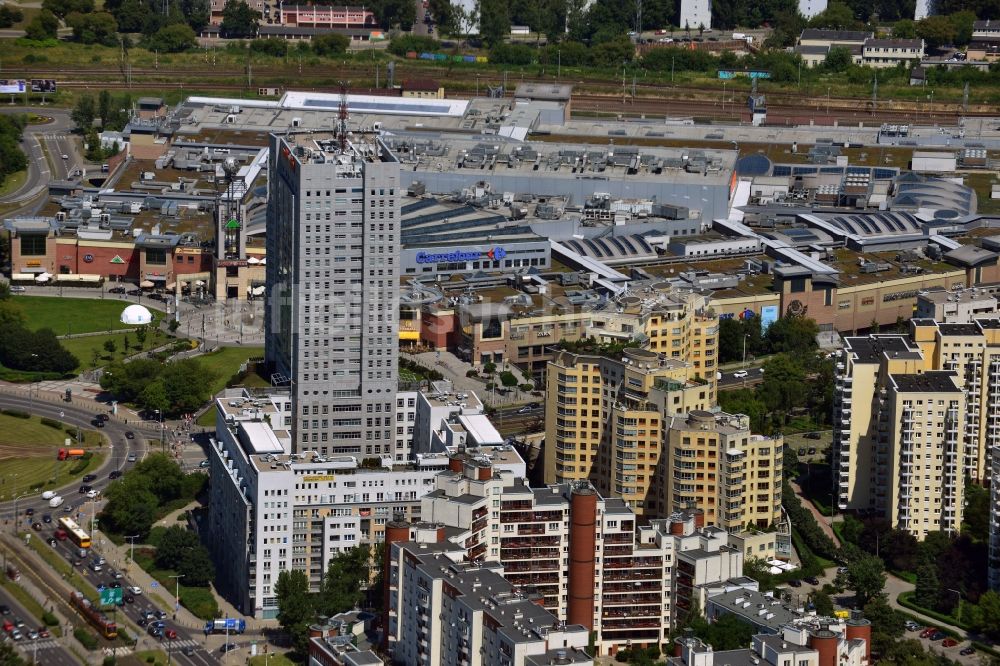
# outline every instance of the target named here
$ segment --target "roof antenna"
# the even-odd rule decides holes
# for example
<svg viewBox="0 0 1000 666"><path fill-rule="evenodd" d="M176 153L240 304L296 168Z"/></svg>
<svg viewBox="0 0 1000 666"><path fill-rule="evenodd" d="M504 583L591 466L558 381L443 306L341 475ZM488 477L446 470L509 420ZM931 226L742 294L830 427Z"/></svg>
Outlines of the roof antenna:
<svg viewBox="0 0 1000 666"><path fill-rule="evenodd" d="M340 102L338 116L338 138L341 152L343 153L346 149L347 137L348 102L347 97L347 93L349 82L340 81Z"/></svg>

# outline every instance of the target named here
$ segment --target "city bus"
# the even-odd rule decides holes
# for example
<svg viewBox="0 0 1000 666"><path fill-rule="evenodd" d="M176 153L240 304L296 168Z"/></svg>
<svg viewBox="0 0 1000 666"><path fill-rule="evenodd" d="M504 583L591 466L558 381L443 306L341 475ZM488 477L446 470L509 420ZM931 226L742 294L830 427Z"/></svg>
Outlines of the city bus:
<svg viewBox="0 0 1000 666"><path fill-rule="evenodd" d="M91 545L91 537L77 525L75 521L68 517L60 517L58 525L65 533L68 538L79 548L89 548Z"/></svg>

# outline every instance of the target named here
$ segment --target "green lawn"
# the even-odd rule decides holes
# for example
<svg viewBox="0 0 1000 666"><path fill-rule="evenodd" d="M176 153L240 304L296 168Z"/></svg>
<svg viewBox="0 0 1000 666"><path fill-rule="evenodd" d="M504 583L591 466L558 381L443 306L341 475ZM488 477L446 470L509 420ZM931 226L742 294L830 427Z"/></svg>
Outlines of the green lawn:
<svg viewBox="0 0 1000 666"><path fill-rule="evenodd" d="M250 666L299 666L298 662L293 661L283 654L274 652L264 655L260 654L251 658L249 662Z"/></svg>
<svg viewBox="0 0 1000 666"><path fill-rule="evenodd" d="M29 327L33 330L44 328L51 328L57 335L114 330L129 328L120 322L121 313L129 303L115 299L87 299L34 296L19 296L16 300L24 313ZM153 311L154 327L161 314Z"/></svg>
<svg viewBox="0 0 1000 666"><path fill-rule="evenodd" d="M60 339L61 344L79 360L78 371L90 369L104 365L111 362L139 352L138 346L139 342L135 334L117 333ZM140 351L146 351L160 346L166 343L169 339L160 329L153 329L147 335ZM115 343L115 353L108 353L104 346L109 339ZM126 336L130 346L126 353L124 343ZM95 364L94 352L97 352L97 359Z"/></svg>
<svg viewBox="0 0 1000 666"><path fill-rule="evenodd" d="M249 359L263 356L263 347L225 347L215 352L195 357L205 368L214 372L216 376L211 387L213 394L218 392L225 388L228 382L239 370L241 365ZM242 384L248 386L266 386L266 383L262 384L263 378L258 377L254 374L249 374Z"/></svg>
<svg viewBox="0 0 1000 666"><path fill-rule="evenodd" d="M194 587L181 584L179 590L181 604L198 617L205 620L214 619L219 613L218 605L209 587ZM170 577L176 573L172 570L161 570L155 567L154 550L148 547L144 547L135 551L135 563L145 570L160 583L164 590L174 590L176 581Z"/></svg>
<svg viewBox="0 0 1000 666"><path fill-rule="evenodd" d="M22 170L9 175L0 186L0 198L10 195L22 187L26 179L27 174L27 170Z"/></svg>
<svg viewBox="0 0 1000 666"><path fill-rule="evenodd" d="M103 442L103 437L95 431L83 431L84 447L92 451L92 457L85 465L82 460L57 461L56 457L57 449L65 446L65 439L71 435L64 430L53 428L40 422L40 418L23 419L0 413L0 497L9 499L36 487L63 485L100 466L106 454L96 447ZM75 440L71 445L76 446Z"/></svg>
<svg viewBox="0 0 1000 666"><path fill-rule="evenodd" d="M168 662L168 654L162 650L144 650L132 654L122 659L119 659L116 663L125 666L137 665L146 666L150 664L154 666L165 666Z"/></svg>

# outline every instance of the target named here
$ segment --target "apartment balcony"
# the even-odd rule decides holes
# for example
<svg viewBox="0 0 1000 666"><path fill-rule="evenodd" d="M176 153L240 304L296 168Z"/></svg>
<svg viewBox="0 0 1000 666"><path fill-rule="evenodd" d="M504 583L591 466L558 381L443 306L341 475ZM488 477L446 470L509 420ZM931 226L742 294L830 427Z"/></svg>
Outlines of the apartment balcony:
<svg viewBox="0 0 1000 666"><path fill-rule="evenodd" d="M540 572L557 571L561 569L561 565L559 561L544 561L538 560L516 561L507 560L503 562L504 569L505 573Z"/></svg>
<svg viewBox="0 0 1000 666"><path fill-rule="evenodd" d="M606 571L603 576L603 580L605 583L605 589L607 589L607 583L621 581L641 581L650 580L657 581L657 586L662 579L662 571L658 568L649 570L636 570L630 569L623 572L614 572Z"/></svg>
<svg viewBox="0 0 1000 666"><path fill-rule="evenodd" d="M658 614L659 610L659 606L664 602L661 594L646 595L622 595L608 596L605 594L602 598L601 602L603 609L615 608L623 606L633 609L637 606L655 606L649 614ZM621 614L635 615L638 614L646 614L637 609L630 611L621 611ZM603 614L605 618L618 612L612 613L606 610Z"/></svg>

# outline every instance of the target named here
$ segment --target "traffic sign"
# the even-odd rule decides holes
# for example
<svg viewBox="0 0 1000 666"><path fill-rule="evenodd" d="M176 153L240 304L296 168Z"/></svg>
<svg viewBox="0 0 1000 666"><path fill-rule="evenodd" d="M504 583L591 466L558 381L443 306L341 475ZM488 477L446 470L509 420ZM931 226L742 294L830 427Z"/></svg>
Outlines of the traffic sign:
<svg viewBox="0 0 1000 666"><path fill-rule="evenodd" d="M100 603L103 605L114 605L122 603L123 597L123 592L122 588L105 588L100 590Z"/></svg>
<svg viewBox="0 0 1000 666"><path fill-rule="evenodd" d="M152 581L151 583L151 587L153 588L157 588L159 585L157 581Z"/></svg>

